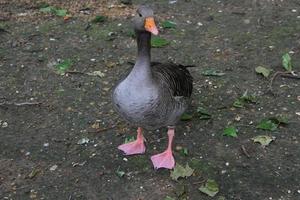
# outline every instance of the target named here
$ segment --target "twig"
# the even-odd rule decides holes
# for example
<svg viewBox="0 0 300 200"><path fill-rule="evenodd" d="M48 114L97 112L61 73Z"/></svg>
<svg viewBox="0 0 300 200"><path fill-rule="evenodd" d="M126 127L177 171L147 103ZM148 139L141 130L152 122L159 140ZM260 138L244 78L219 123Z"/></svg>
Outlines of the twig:
<svg viewBox="0 0 300 200"><path fill-rule="evenodd" d="M66 71L65 74L76 74L89 75L85 73L86 72L74 71Z"/></svg>
<svg viewBox="0 0 300 200"><path fill-rule="evenodd" d="M251 157L247 151L244 145L242 145L241 148L243 153L249 158Z"/></svg>
<svg viewBox="0 0 300 200"><path fill-rule="evenodd" d="M10 105L19 106L30 106L43 104L40 102L23 102L19 103L9 102L2 102L4 103L0 103L0 106L6 106Z"/></svg>
<svg viewBox="0 0 300 200"><path fill-rule="evenodd" d="M120 121L116 123L109 127L104 128L100 129L96 129L95 131L87 131L90 133L98 133L113 129L119 124L122 122Z"/></svg>
<svg viewBox="0 0 300 200"><path fill-rule="evenodd" d="M201 184L205 182L206 180L205 179L203 180L192 183L194 185Z"/></svg>
<svg viewBox="0 0 300 200"><path fill-rule="evenodd" d="M273 89L272 85L273 87L273 82L274 82L276 77L278 76L282 76L287 78L291 78L300 79L300 76L298 76L294 74L291 72L287 72L277 71L273 76L270 81L269 89L272 93Z"/></svg>

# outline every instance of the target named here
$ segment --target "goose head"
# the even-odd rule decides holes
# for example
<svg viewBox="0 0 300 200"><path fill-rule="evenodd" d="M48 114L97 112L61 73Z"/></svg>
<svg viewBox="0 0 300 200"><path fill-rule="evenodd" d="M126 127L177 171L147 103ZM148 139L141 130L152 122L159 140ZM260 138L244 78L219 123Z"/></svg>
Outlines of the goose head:
<svg viewBox="0 0 300 200"><path fill-rule="evenodd" d="M149 32L155 35L159 34L158 33L158 30L155 23L154 17L153 10L147 6L140 6L137 10L136 14L133 20L134 27L135 31L140 32Z"/></svg>

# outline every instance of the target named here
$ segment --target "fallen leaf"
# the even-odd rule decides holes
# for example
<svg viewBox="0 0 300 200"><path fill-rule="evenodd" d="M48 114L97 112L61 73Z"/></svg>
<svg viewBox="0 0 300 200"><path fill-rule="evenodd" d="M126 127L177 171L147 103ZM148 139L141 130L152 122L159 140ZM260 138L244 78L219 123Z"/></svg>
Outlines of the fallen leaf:
<svg viewBox="0 0 300 200"><path fill-rule="evenodd" d="M237 129L235 127L231 126L230 126L228 127L227 127L224 129L223 134L224 136L237 137Z"/></svg>
<svg viewBox="0 0 300 200"><path fill-rule="evenodd" d="M151 42L151 46L154 48L158 48L166 46L171 43L167 40L163 38L159 37L155 36L157 37L152 37Z"/></svg>
<svg viewBox="0 0 300 200"><path fill-rule="evenodd" d="M188 121L192 119L193 117L193 115L191 114L185 113L184 112L181 116L180 120L183 121Z"/></svg>
<svg viewBox="0 0 300 200"><path fill-rule="evenodd" d="M240 108L244 107L246 103L254 103L258 102L256 100L256 96L254 95L248 94L248 93L247 89L243 94L243 95L239 97L239 98L234 101L233 106L239 108Z"/></svg>
<svg viewBox="0 0 300 200"><path fill-rule="evenodd" d="M65 60L64 60L56 65L55 66L55 67L57 70L59 74L63 74L72 66L72 62L71 59L67 59Z"/></svg>
<svg viewBox="0 0 300 200"><path fill-rule="evenodd" d="M274 131L278 128L278 124L274 123L275 122L269 119L265 119L261 120L259 124L255 127L259 129L266 130Z"/></svg>
<svg viewBox="0 0 300 200"><path fill-rule="evenodd" d="M292 67L291 58L289 54L287 53L283 55L282 58L282 64L285 70L289 72L293 71L292 70Z"/></svg>
<svg viewBox="0 0 300 200"><path fill-rule="evenodd" d="M41 8L40 9L41 12L50 13L58 16L65 17L67 14L67 10L63 9L60 9L52 6L49 6Z"/></svg>
<svg viewBox="0 0 300 200"><path fill-rule="evenodd" d="M194 170L195 169L190 168L188 164L187 163L185 167L184 167L181 165L177 163L173 171L171 171L170 175L173 180L177 181L178 179L178 178L182 177L182 178L191 176L193 174Z"/></svg>
<svg viewBox="0 0 300 200"><path fill-rule="evenodd" d="M266 135L261 135L257 136L251 139L255 142L256 142L260 143L263 147L269 146L268 145L277 138L274 137L271 137Z"/></svg>
<svg viewBox="0 0 300 200"><path fill-rule="evenodd" d="M201 74L205 76L222 76L226 74L218 70L212 69L207 69L203 71L202 72Z"/></svg>
<svg viewBox="0 0 300 200"><path fill-rule="evenodd" d="M273 117L268 118L274 122L274 123L279 124L288 124L289 122L288 121L288 117L284 115L277 115L274 117Z"/></svg>
<svg viewBox="0 0 300 200"><path fill-rule="evenodd" d="M218 184L216 183L217 182L211 179L208 179L205 184L205 185L202 186L198 189L202 192L206 194L211 197L214 197L219 191Z"/></svg>
<svg viewBox="0 0 300 200"><path fill-rule="evenodd" d="M116 172L117 176L122 177L125 175L125 172L119 169L121 168L119 166Z"/></svg>
<svg viewBox="0 0 300 200"><path fill-rule="evenodd" d="M168 196L163 199L165 200L175 200L175 199L169 196Z"/></svg>
<svg viewBox="0 0 300 200"><path fill-rule="evenodd" d="M210 119L211 119L212 116L211 115L205 108L199 106L197 109L197 113L199 117L199 119L203 120Z"/></svg>
<svg viewBox="0 0 300 200"><path fill-rule="evenodd" d="M90 22L95 23L100 23L105 22L107 18L105 16L97 15L99 16L95 16L95 18Z"/></svg>
<svg viewBox="0 0 300 200"><path fill-rule="evenodd" d="M263 76L267 78L270 74L271 70L267 69L267 68L260 66L259 66L255 68L255 70L258 74L262 74Z"/></svg>
<svg viewBox="0 0 300 200"><path fill-rule="evenodd" d="M176 23L168 20L167 20L163 22L162 23L162 27L166 29L171 29L176 28Z"/></svg>
<svg viewBox="0 0 300 200"><path fill-rule="evenodd" d="M125 138L125 142L123 143L128 143L134 141L135 139L135 137L133 136L128 136Z"/></svg>

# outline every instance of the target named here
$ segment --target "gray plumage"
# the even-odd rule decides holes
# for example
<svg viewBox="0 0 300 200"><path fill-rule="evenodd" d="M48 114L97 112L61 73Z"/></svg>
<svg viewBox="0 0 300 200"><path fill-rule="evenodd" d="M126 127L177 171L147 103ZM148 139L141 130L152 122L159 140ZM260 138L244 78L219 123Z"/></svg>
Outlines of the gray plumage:
<svg viewBox="0 0 300 200"><path fill-rule="evenodd" d="M112 96L112 101L115 109L122 117L135 126L142 127L148 129L156 129L165 126L174 126L188 106L193 86L192 84L193 80L189 72L185 66L168 63L164 64L158 63L150 63L150 47L151 33L144 30L139 24L143 24L139 20L139 16L141 21L146 17L153 14L147 8L144 17L143 14L143 9L138 9L138 15L134 20L134 27L136 32L137 38L138 53L135 65L127 77L118 82L113 91Z"/></svg>

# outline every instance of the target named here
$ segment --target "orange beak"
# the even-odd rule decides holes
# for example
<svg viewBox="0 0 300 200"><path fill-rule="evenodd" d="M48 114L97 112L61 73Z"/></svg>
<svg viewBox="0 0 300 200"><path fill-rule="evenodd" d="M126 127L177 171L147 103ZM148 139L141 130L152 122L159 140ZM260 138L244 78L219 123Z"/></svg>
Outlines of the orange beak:
<svg viewBox="0 0 300 200"><path fill-rule="evenodd" d="M158 30L157 28L153 17L147 17L145 20L145 24L144 26L147 31L150 32L155 35L158 35Z"/></svg>

